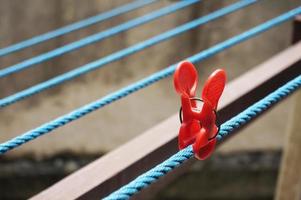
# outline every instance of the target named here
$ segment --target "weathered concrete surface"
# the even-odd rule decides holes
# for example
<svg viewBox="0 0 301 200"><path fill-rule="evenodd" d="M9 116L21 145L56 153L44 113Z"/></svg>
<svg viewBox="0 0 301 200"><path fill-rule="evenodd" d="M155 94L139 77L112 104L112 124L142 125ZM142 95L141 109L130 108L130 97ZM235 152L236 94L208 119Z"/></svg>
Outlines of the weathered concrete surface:
<svg viewBox="0 0 301 200"><path fill-rule="evenodd" d="M1 110L0 115L0 141L4 141L101 97L182 59L239 33L296 6L299 1L295 0L283 1L264 0L246 9L227 16L151 48L114 63L74 80ZM76 153L95 153L107 151L114 148L178 111L179 103L178 96L173 92L172 79L168 78L147 88L57 130L7 154L7 156L20 156L28 154L40 157L66 151L72 151ZM1 97L3 97L98 58L141 41L192 19L229 4L235 1L215 1L206 1L126 32L55 59L25 71L0 80ZM130 1L93 1L65 0L61 1L31 0L23 1L22 5L17 0L0 0L0 21L1 47L12 43L97 13L104 11ZM202 80L215 68L222 67L228 71L229 80L233 79L286 47L290 44L291 23L286 23L248 42L243 43L201 63L198 67ZM263 148L279 148L281 145L290 103L288 101L271 113L271 117L264 118L246 130L236 147L248 149L255 147L258 143ZM160 1L155 4L121 16L108 21L57 39L0 59L1 68L9 65L67 43L149 12L157 8L170 4L170 1ZM250 137L254 137L254 145L243 141L249 141Z"/></svg>

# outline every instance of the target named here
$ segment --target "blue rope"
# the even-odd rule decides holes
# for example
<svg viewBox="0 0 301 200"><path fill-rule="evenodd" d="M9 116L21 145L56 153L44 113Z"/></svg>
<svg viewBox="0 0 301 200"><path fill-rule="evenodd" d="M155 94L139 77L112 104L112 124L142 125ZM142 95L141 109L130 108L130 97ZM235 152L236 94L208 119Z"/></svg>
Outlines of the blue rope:
<svg viewBox="0 0 301 200"><path fill-rule="evenodd" d="M89 36L77 41L68 44L50 51L39 55L16 64L8 67L4 69L0 70L0 78L19 71L23 70L32 66L43 62L56 57L85 46L112 36L135 27L146 23L168 14L172 13L178 10L193 4L199 2L199 0L187 0L183 1L180 1L176 3L148 14L134 19L116 26L106 30Z"/></svg>
<svg viewBox="0 0 301 200"><path fill-rule="evenodd" d="M157 0L139 0L124 5L109 11L88 18L57 29L37 36L31 38L15 44L8 46L4 48L0 49L0 57L23 49L37 44L54 38L75 31L92 25L106 20L111 18L128 12L139 8L152 3L156 1Z"/></svg>
<svg viewBox="0 0 301 200"><path fill-rule="evenodd" d="M165 69L161 70L137 82L127 86L104 97L86 105L75 110L40 126L23 134L1 144L0 145L0 154L3 154L8 151L15 148L40 136L50 132L73 121L78 119L86 115L115 101L125 97L160 80L169 76L173 73L176 67L176 64L174 64ZM293 17L301 12L301 6L277 17L251 29L241 34L231 38L208 49L188 58L189 62L195 63L205 59L226 49L248 39L273 27Z"/></svg>
<svg viewBox="0 0 301 200"><path fill-rule="evenodd" d="M132 196L137 193L142 189L147 187L154 182L193 156L192 146L188 146L188 147L180 151L172 156L168 159L163 162L145 173L139 176L134 180L108 196L109 197L103 198L106 200L124 200L128 199ZM301 74L299 76L273 92L261 100L249 107L245 110L239 114L228 121L221 125L220 131L217 138L218 140L222 140L226 136L241 126L247 123L261 113L269 108L273 105L281 100L285 97L297 90L301 85Z"/></svg>
<svg viewBox="0 0 301 200"><path fill-rule="evenodd" d="M75 78L81 75L91 71L99 68L105 65L129 55L133 54L146 48L154 45L177 35L201 25L237 10L256 2L256 0L243 0L229 6L221 9L210 14L187 23L142 42L114 53L105 57L84 65L80 67L58 76L46 81L4 98L0 100L0 108L2 108L38 93L42 91L63 83L67 81Z"/></svg>

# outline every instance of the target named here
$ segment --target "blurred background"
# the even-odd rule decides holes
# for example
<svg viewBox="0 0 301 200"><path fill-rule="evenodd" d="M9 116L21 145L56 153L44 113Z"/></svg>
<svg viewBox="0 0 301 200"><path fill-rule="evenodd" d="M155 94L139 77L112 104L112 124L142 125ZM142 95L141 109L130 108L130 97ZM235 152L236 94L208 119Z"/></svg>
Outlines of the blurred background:
<svg viewBox="0 0 301 200"><path fill-rule="evenodd" d="M177 112L180 104L178 96L174 92L172 78L168 78L69 124L0 157L0 199L25 199L41 191L76 170L131 139ZM255 4L192 30L133 55L107 65L102 68L5 108L0 111L0 141L2 142L102 97L107 94L140 79L224 40L300 5L300 0L261 0ZM265 115L222 146L209 160L193 166L188 172L159 193L154 199L273 199L286 134L291 130L296 101L296 93L274 108ZM0 94L2 98L80 66L147 39L158 34L235 2L234 0L203 0L203 1L161 18L56 58L15 74L0 79ZM130 2L130 0L16 0L0 0L0 48L114 8ZM202 82L215 68L224 68L228 74L228 82L240 76L255 66L288 47L291 43L292 22L289 21L253 39L231 48L196 65ZM34 56L88 36L176 2L178 0L158 0L157 2L144 7L77 31L0 58L0 67L4 68Z"/></svg>

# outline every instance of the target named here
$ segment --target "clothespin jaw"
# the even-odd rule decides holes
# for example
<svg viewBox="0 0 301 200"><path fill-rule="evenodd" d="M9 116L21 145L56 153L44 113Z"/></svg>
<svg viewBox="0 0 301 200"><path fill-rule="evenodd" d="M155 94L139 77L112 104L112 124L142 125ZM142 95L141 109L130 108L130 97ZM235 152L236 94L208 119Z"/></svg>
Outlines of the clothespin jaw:
<svg viewBox="0 0 301 200"><path fill-rule="evenodd" d="M210 156L215 147L216 141L216 136L218 132L217 119L217 115L216 111L218 104L218 102L225 86L226 78L225 70L219 69L212 73L206 82L202 91L202 99L195 97L198 80L198 74L193 64L187 61L184 61L179 64L174 74L174 86L176 91L181 97L181 102L182 106L180 110L180 116L181 126L179 132L178 141L179 149L182 149L191 144L196 158L203 160ZM202 101L203 105L198 107L197 101Z"/></svg>

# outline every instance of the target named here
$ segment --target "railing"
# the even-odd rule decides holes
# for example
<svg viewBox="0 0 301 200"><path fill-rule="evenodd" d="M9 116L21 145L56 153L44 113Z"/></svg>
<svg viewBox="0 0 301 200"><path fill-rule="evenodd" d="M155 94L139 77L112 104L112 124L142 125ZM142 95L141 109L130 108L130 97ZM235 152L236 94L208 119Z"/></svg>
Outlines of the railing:
<svg viewBox="0 0 301 200"><path fill-rule="evenodd" d="M160 163L170 156L177 152L177 134L179 126L178 114L176 114L159 124L118 148L60 181L56 184L35 196L31 199L46 199L50 197L53 199L97 199L104 197L132 180L140 174ZM250 71L227 84L218 112L221 122L225 122L265 96L295 77L301 74L301 42L299 42L301 38L301 21L299 17L294 22L293 41L293 45L260 65L256 66ZM144 199L153 195L155 191L163 187L177 176L185 171L189 165L197 160L191 159L161 179L150 187L142 191L134 197L138 199Z"/></svg>
<svg viewBox="0 0 301 200"><path fill-rule="evenodd" d="M97 199L105 197L122 186L128 183L141 174L160 163L177 152L177 136L179 125L178 114L176 114L130 141L74 173L32 198L33 199ZM275 90L301 74L301 20L299 16L294 20L292 46L281 52L260 65L256 66L250 71L227 84L218 112L220 122L223 123L265 97ZM4 107L42 91L93 70L109 63L158 43L200 25L237 10L255 2L255 0L245 0L210 14L197 20L178 27L145 41L78 68L65 74L0 100L0 107ZM3 154L8 151L81 117L91 112L171 75L174 71L176 65L172 65L167 68L107 96L71 112L8 141L0 144L0 153ZM0 77L9 75L68 52L134 27L198 2L197 0L190 0L176 3L170 6L144 16L75 42L1 70ZM218 44L206 50L187 58L192 62L198 62L248 39L269 29L301 13L301 6L243 33ZM98 18L83 24L61 32L42 38L25 41L4 49L0 49L0 57L5 55L84 27L134 9L153 2L152 0L147 0L117 9L105 17ZM149 197L180 174L184 172L187 167L193 163L196 159L189 159L173 171L162 177L158 181L134 196L136 198ZM237 133L243 126L233 130ZM248 123L253 122L253 117ZM219 144L226 141L222 140Z"/></svg>

